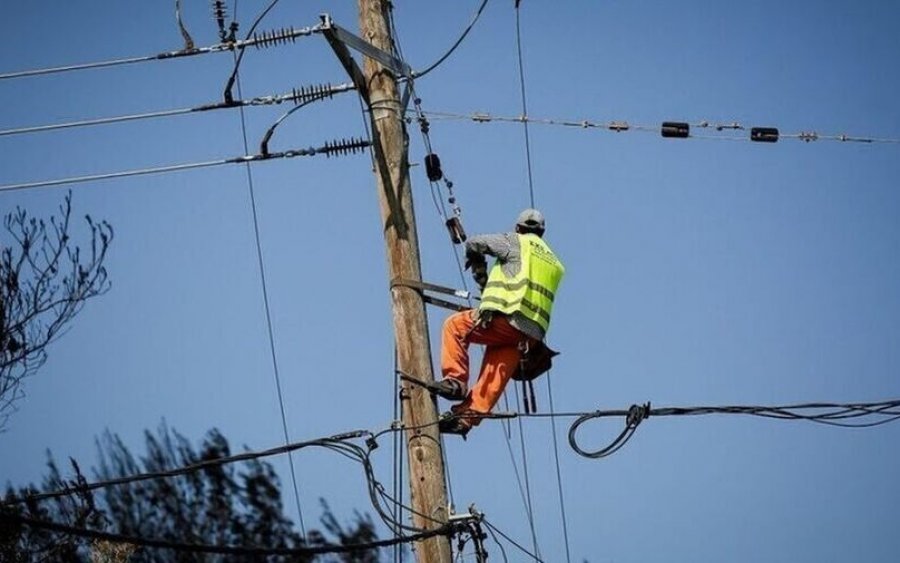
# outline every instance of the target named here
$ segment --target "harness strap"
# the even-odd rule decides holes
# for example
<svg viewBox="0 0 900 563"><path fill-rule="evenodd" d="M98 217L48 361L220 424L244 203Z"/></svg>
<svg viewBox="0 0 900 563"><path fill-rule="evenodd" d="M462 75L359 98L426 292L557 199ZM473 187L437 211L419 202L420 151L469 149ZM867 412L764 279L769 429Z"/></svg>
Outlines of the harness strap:
<svg viewBox="0 0 900 563"><path fill-rule="evenodd" d="M535 413L537 409L535 392L533 386L533 380L521 379L522 388L523 402L524 410L526 414L531 414ZM518 348L520 353L519 360L519 367L520 373L524 373L527 365L527 356L530 350L530 344L528 340L519 341Z"/></svg>

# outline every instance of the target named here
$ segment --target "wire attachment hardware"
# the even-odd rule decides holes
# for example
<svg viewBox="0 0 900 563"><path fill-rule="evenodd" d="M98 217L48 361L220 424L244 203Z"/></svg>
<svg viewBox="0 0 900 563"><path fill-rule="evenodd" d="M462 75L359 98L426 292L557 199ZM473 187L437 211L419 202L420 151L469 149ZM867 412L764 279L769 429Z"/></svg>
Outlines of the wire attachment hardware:
<svg viewBox="0 0 900 563"><path fill-rule="evenodd" d="M623 121L613 121L608 124L607 128L612 131L617 132L627 131L630 130L630 126L627 122Z"/></svg>
<svg viewBox="0 0 900 563"><path fill-rule="evenodd" d="M228 35L226 30L225 21L227 17L227 7L224 0L213 0L212 4L213 16L215 18L218 28L220 41L224 43L227 39Z"/></svg>
<svg viewBox="0 0 900 563"><path fill-rule="evenodd" d="M815 141L819 139L819 135L814 131L809 132L802 132L797 135L798 139L808 142Z"/></svg>
<svg viewBox="0 0 900 563"><path fill-rule="evenodd" d="M753 127L751 130L750 140L756 142L763 142L774 143L778 141L779 137L779 129L772 127Z"/></svg>
<svg viewBox="0 0 900 563"><path fill-rule="evenodd" d="M661 136L667 138L688 138L690 127L688 123L680 122L663 122L661 129Z"/></svg>
<svg viewBox="0 0 900 563"><path fill-rule="evenodd" d="M353 137L348 139L344 139L326 142L324 146L316 150L317 153L324 153L327 157L336 156L341 156L363 152L367 148L371 145L370 141L360 138Z"/></svg>
<svg viewBox="0 0 900 563"><path fill-rule="evenodd" d="M288 99L296 104L306 103L319 100L332 98L334 94L337 90L329 83L303 86L297 88L293 88Z"/></svg>
<svg viewBox="0 0 900 563"><path fill-rule="evenodd" d="M463 227L461 220L458 216L454 216L446 220L445 224L448 229L451 239L454 244L459 244L467 240L467 236Z"/></svg>
<svg viewBox="0 0 900 563"><path fill-rule="evenodd" d="M278 29L266 31L253 34L252 39L254 46L258 49L267 48L296 42L297 33L293 26Z"/></svg>
<svg viewBox="0 0 900 563"><path fill-rule="evenodd" d="M433 153L428 153L424 160L427 176L430 182L439 182L443 177L443 173L439 156Z"/></svg>

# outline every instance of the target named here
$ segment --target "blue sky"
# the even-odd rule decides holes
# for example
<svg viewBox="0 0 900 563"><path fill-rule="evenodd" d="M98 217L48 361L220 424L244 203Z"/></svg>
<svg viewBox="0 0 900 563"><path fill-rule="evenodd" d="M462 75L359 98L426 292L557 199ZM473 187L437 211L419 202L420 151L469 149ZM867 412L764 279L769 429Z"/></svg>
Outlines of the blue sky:
<svg viewBox="0 0 900 563"><path fill-rule="evenodd" d="M536 202L548 218L547 238L568 266L548 340L563 352L553 373L553 398L558 411L587 411L652 401L655 406L872 401L900 396L900 226L900 146L783 139L775 145L698 139L666 140L656 134L534 125L530 126ZM0 443L0 478L19 486L41 479L47 451L92 464L95 437L110 428L139 451L142 432L164 421L194 440L218 426L236 447L266 448L282 442L245 170L237 166L72 186L76 211L108 220L117 231L108 266L114 289L86 307L35 378ZM886 2L544 2L524 0L521 15L529 113L536 118L619 120L652 127L669 120L780 127L781 131L900 138L898 4ZM580 458L566 445L567 420L558 421L559 449L572 561L627 563L649 561L894 561L900 544L895 525L900 425L850 431L803 423L711 416L647 420L624 450L602 461ZM300 441L358 428L383 429L393 418L392 327L381 225L368 155L269 162L254 166L253 174L276 349L291 436ZM221 112L0 138L0 185L229 157L243 154L239 113ZM202 105L220 100L232 57L222 54L0 82L0 129ZM7 8L0 73L175 50L183 46L170 4L103 2L21 2ZM453 182L469 233L506 230L529 201L521 125L432 120L432 142ZM425 110L520 115L513 2L494 1L454 56L416 84ZM458 509L475 503L495 525L527 547L532 541L501 425L486 423L466 441L448 440L448 465ZM282 93L295 86L348 80L323 38L312 37L281 48L247 52L241 71L244 97ZM426 2L396 2L396 21L404 54L415 69L440 57L469 21L479 2ZM369 506L359 469L334 455L304 451L295 457L307 525L315 525L322 496L342 515ZM550 427L546 420L526 420L527 455L540 550L546 561L565 560ZM358 100L348 93L299 111L279 128L272 150L316 146L330 139L364 134ZM425 279L436 284L462 284L421 165L411 170ZM355 4L283 0L260 27L308 26L326 11L347 29L357 30ZM50 215L65 195L65 187L0 193L0 212L22 205L35 215ZM218 40L206 1L183 6L187 26L199 46ZM251 151L285 106L246 111ZM586 447L601 444L620 429L617 421L585 426L580 435ZM266 2L243 0L237 15L245 30ZM375 459L382 482L390 484L391 458L387 441ZM413 127L410 158L421 163L425 148ZM433 350L444 311L429 309ZM275 460L290 497L285 460ZM539 407L548 409L545 382L540 383ZM525 560L507 545L511 560Z"/></svg>

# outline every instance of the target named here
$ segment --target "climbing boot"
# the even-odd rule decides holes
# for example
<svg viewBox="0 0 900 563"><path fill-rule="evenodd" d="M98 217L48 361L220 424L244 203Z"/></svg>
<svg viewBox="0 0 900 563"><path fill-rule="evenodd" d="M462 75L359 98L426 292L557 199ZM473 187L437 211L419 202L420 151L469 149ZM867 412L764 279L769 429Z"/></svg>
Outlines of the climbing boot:
<svg viewBox="0 0 900 563"><path fill-rule="evenodd" d="M466 397L467 391L465 384L464 384L458 380L450 378L445 378L434 384L429 386L429 388L432 392L445 399L453 401L461 401Z"/></svg>
<svg viewBox="0 0 900 563"><path fill-rule="evenodd" d="M451 412L446 412L441 415L438 424L439 432L446 434L456 434L465 439L472 426L470 421Z"/></svg>

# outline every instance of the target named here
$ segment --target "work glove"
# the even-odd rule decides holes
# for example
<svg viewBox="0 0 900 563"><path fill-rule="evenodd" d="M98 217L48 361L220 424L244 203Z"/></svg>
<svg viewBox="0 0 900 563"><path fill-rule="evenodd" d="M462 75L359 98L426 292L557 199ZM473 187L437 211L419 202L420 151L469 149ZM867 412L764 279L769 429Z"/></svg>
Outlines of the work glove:
<svg viewBox="0 0 900 563"><path fill-rule="evenodd" d="M486 268L486 261L485 256L479 253L471 251L466 251L465 269L468 269L472 268L474 273L476 266L482 266Z"/></svg>
<svg viewBox="0 0 900 563"><path fill-rule="evenodd" d="M466 254L465 269L471 269L473 278L478 285L483 290L487 282L488 277L487 264L485 257L481 254L476 252L467 252Z"/></svg>
<svg viewBox="0 0 900 563"><path fill-rule="evenodd" d="M472 274L474 281L478 284L479 288L483 291L486 285L488 278L487 264L483 262L480 264L476 264L472 266Z"/></svg>

